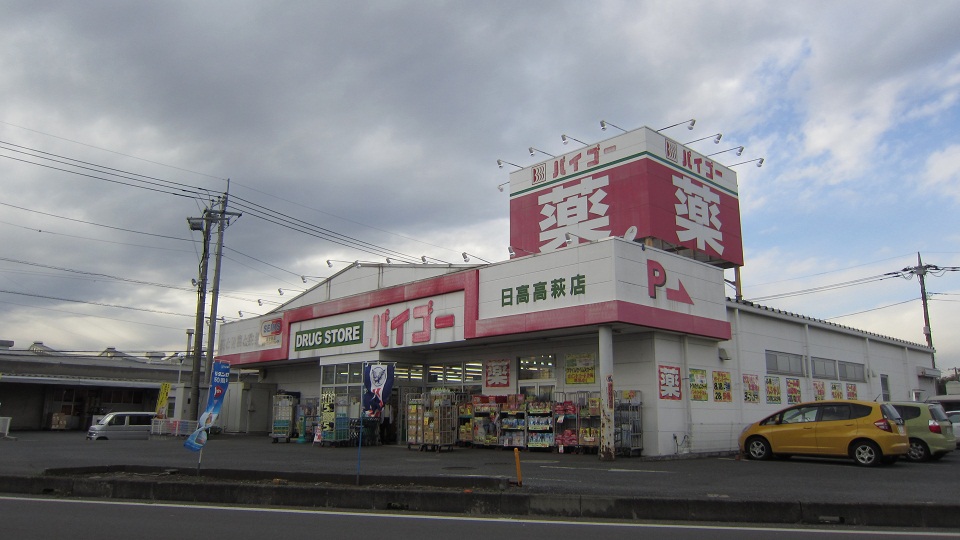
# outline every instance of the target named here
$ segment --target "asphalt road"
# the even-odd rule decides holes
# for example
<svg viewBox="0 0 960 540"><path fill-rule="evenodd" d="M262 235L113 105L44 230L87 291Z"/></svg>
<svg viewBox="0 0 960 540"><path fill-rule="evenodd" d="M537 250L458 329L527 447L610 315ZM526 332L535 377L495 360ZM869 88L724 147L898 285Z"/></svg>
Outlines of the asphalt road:
<svg viewBox="0 0 960 540"><path fill-rule="evenodd" d="M619 458L611 462L600 462L597 456L526 451L520 452L522 492L637 497L684 498L694 500L787 501L890 503L958 503L960 499L960 452L951 453L938 462L918 464L904 462L877 468L863 468L846 461L795 458L785 461L758 462L736 459L732 456L678 459ZM330 448L298 443L274 443L266 436L219 435L211 438L201 454L189 451L182 447L182 439L138 441L86 441L81 432L19 432L16 441L0 441L0 475L38 475L48 469L112 465L138 465L156 467L243 470L297 473L332 473L367 476L459 477L496 476L518 481L514 453L510 450L461 448L440 452L425 452L400 446Z"/></svg>
<svg viewBox="0 0 960 540"><path fill-rule="evenodd" d="M828 538L840 540L881 538L893 540L923 537L933 539L960 538L960 532L875 528L769 527L732 524L679 524L570 520L525 519L457 516L404 515L384 513L357 513L253 507L241 507L48 499L44 498L9 498L0 496L0 513L5 537L21 540L45 540L59 538L96 538L103 540L136 538L140 540L207 540L211 538L269 538L273 537L308 538L314 537L353 538L361 536L400 538L456 538L460 540L487 540L491 538L522 538L526 540L580 540L591 537L611 540L645 538L698 539L707 534L714 540L756 540L769 538L803 540Z"/></svg>

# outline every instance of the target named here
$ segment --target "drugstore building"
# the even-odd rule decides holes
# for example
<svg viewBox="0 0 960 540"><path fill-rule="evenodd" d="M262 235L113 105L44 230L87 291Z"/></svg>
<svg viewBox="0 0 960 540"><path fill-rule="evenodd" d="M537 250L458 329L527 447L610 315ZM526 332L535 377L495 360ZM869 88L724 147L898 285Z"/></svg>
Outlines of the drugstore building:
<svg viewBox="0 0 960 540"><path fill-rule="evenodd" d="M640 128L510 174L511 259L493 264L404 264L354 263L267 315L222 325L218 357L237 367L260 370L260 387L297 396L302 416L314 418L333 395L348 416L359 417L364 363L393 364L395 371L386 442L422 443L422 406L449 401L455 412L443 431L455 431L457 443L594 450L604 460L619 454L661 455L731 451L742 426L791 403L821 399L920 399L936 393L932 348L725 297L724 269L743 266L736 172L650 129ZM254 409L252 392L238 406Z"/></svg>

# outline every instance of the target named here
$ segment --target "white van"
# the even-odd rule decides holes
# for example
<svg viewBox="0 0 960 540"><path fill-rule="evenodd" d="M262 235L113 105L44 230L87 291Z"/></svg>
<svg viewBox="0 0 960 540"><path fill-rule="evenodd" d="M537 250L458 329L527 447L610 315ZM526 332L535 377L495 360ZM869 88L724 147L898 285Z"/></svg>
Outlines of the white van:
<svg viewBox="0 0 960 540"><path fill-rule="evenodd" d="M152 424L155 414L151 412L113 412L106 415L98 422L90 427L86 436L86 440L114 440L149 439Z"/></svg>

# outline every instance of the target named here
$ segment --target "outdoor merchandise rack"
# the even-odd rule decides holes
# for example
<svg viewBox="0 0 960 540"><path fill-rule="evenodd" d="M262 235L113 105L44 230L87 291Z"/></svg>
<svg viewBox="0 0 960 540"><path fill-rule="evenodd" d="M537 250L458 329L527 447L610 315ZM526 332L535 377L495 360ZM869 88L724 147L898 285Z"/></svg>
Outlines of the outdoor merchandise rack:
<svg viewBox="0 0 960 540"><path fill-rule="evenodd" d="M408 449L418 446L420 450L433 450L440 451L445 448L451 450L456 441L458 428L456 415L455 396L450 392L433 392L422 394L408 394L406 403L407 443Z"/></svg>
<svg viewBox="0 0 960 540"><path fill-rule="evenodd" d="M554 431L555 443L561 453L568 449L579 452L595 451L599 448L600 430L600 392L592 392L582 391L571 393L555 393L556 400L553 405Z"/></svg>
<svg viewBox="0 0 960 540"><path fill-rule="evenodd" d="M289 394L277 394L273 396L271 439L273 443L277 443L282 438L285 442L289 443L295 429L295 415L297 403L297 398Z"/></svg>
<svg viewBox="0 0 960 540"><path fill-rule="evenodd" d="M642 393L638 390L627 390L615 392L614 417L615 424L614 441L615 451L618 455L629 456L639 455L643 448L641 415L642 409Z"/></svg>

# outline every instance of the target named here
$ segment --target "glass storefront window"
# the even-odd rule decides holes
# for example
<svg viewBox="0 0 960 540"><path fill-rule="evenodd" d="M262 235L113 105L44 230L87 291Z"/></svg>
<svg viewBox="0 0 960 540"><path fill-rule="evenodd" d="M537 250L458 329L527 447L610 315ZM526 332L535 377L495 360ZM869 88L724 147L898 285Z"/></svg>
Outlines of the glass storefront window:
<svg viewBox="0 0 960 540"><path fill-rule="evenodd" d="M347 384L349 381L349 364L337 364L336 367L336 384Z"/></svg>
<svg viewBox="0 0 960 540"><path fill-rule="evenodd" d="M350 370L349 383L356 384L362 383L362 363L349 363Z"/></svg>
<svg viewBox="0 0 960 540"><path fill-rule="evenodd" d="M450 365L446 366L445 379L447 382L460 383L463 381L463 366L459 364L455 365Z"/></svg>
<svg viewBox="0 0 960 540"><path fill-rule="evenodd" d="M556 361L555 355L536 355L538 356L519 357L519 369L518 380L540 380L542 379L551 380L555 378Z"/></svg>
<svg viewBox="0 0 960 540"><path fill-rule="evenodd" d="M415 382L419 383L423 381L424 372L422 365L410 365L409 368L409 380Z"/></svg>
<svg viewBox="0 0 960 540"><path fill-rule="evenodd" d="M483 378L483 364L478 362L465 363L463 374L463 378L464 382L482 382Z"/></svg>
<svg viewBox="0 0 960 540"><path fill-rule="evenodd" d="M331 365L321 367L321 385L331 385L335 384L335 366Z"/></svg>
<svg viewBox="0 0 960 540"><path fill-rule="evenodd" d="M427 382L429 383L444 382L444 366L440 365L429 365L428 377Z"/></svg>

